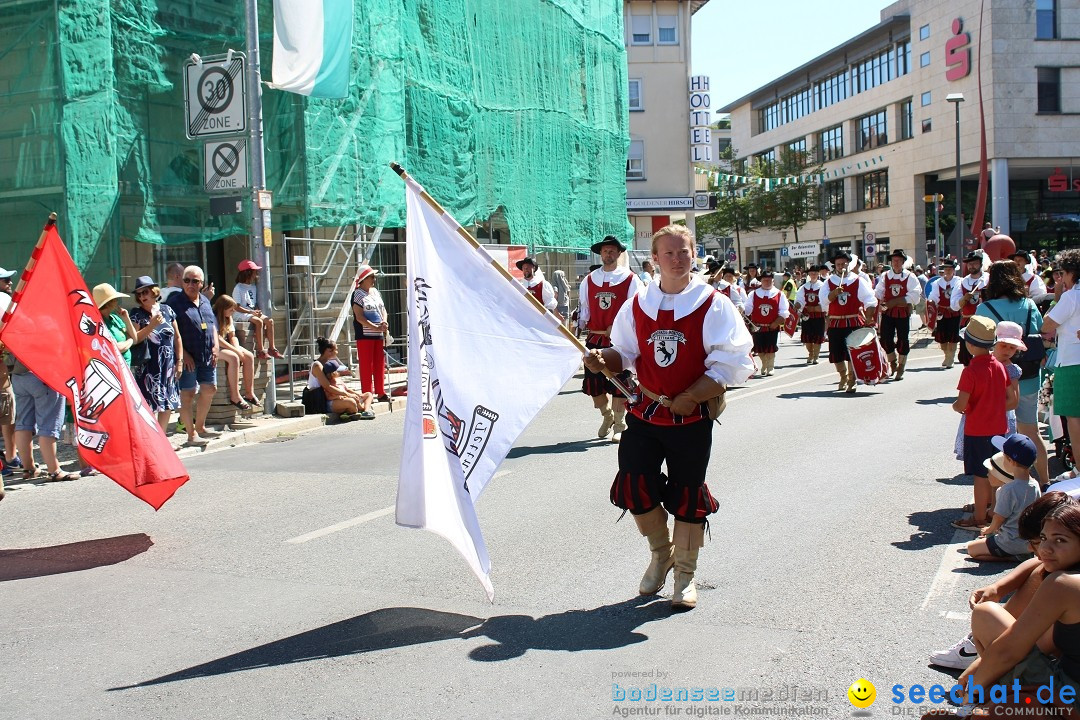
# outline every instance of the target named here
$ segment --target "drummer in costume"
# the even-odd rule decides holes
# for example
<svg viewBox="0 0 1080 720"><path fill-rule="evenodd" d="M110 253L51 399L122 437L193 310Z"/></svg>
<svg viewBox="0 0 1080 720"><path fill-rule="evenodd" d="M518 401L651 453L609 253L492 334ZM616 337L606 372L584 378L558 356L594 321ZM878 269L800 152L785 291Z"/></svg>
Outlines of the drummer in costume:
<svg viewBox="0 0 1080 720"><path fill-rule="evenodd" d="M779 330L790 313L788 300L782 292L774 287L774 274L772 270L766 269L759 274L761 285L750 293L744 305L744 311L752 324L757 328L752 334L753 340L753 350L761 359L762 376L772 376L775 366L775 355L778 349L778 338Z"/></svg>
<svg viewBox="0 0 1080 720"><path fill-rule="evenodd" d="M939 264L941 276L930 288L927 298L927 312L935 314L934 340L939 343L944 354L943 368L953 368L957 347L960 342L960 329L961 315L959 311L952 309L951 298L959 283L955 275L956 261L947 258Z"/></svg>
<svg viewBox="0 0 1080 720"><path fill-rule="evenodd" d="M611 503L632 513L641 534L647 538L652 557L638 590L642 595L658 593L674 565L675 581L672 607L693 608L697 600L694 578L699 550L703 545L705 521L719 506L705 483L712 441L712 423L705 404L712 398L722 398L727 386L744 382L754 370L749 354L752 340L732 302L690 273L695 251L693 236L685 226L669 225L657 231L652 240L652 255L662 278L621 307L610 336L614 347L595 352L585 359L590 371L599 372L605 364L613 372L636 367L642 399L631 407L625 438L619 448L619 470L611 489ZM667 514L675 515L673 534L669 534ZM660 472L666 460L667 474Z"/></svg>
<svg viewBox="0 0 1080 720"><path fill-rule="evenodd" d="M642 283L629 269L618 265L619 256L627 248L613 236L609 236L591 246L592 252L600 256L602 265L591 272L581 282L579 290L579 326L587 331L586 347L591 350L611 347L610 333L613 321L618 311L626 301L640 290ZM626 409L622 394L602 374L591 372L586 366L582 392L593 398L594 405L602 414L602 422L597 437L604 438L613 430L612 441L618 442L625 427Z"/></svg>
<svg viewBox="0 0 1080 720"><path fill-rule="evenodd" d="M964 327L976 311L977 307L981 301L981 294L986 284L987 276L983 273L984 259L983 253L978 251L969 252L964 261L967 273L954 290L951 299L952 310L961 312L961 327ZM959 353L960 363L966 366L972 357L966 348L966 344L961 343Z"/></svg>
<svg viewBox="0 0 1080 720"><path fill-rule="evenodd" d="M819 358L821 345L825 340L825 320L826 314L820 291L824 284L818 277L819 271L824 269L816 265L810 265L807 270L808 274L808 279L797 291L795 302L797 312L803 317L800 341L808 349L807 364L817 364Z"/></svg>
<svg viewBox="0 0 1080 720"><path fill-rule="evenodd" d="M914 306L918 304L922 297L921 285L916 275L903 267L908 261L908 257L903 249L896 249L889 256L891 268L882 275L875 291L879 310L882 314L880 328L880 341L888 357L891 373L896 381L902 380L910 347L909 337L910 329L910 319Z"/></svg>
<svg viewBox="0 0 1080 720"><path fill-rule="evenodd" d="M1033 298L1046 293L1046 286L1042 279L1039 275L1031 270L1032 267L1038 268L1038 265L1033 256L1022 251L1017 251L1008 257L1014 261L1021 271L1025 285L1027 289L1028 297Z"/></svg>
<svg viewBox="0 0 1080 720"><path fill-rule="evenodd" d="M846 250L839 250L833 254L834 272L824 283L823 291L825 295L824 301L827 305L827 334L829 346L829 361L834 364L840 377L839 390L854 393L856 386L856 377L849 358L846 342L848 336L856 329L864 325L867 315L876 305L876 300L868 279L847 269L852 257Z"/></svg>
<svg viewBox="0 0 1080 720"><path fill-rule="evenodd" d="M561 315L556 311L557 303L553 287L544 277L535 258L530 256L516 262L516 267L521 270L525 281L525 287L543 306L562 321Z"/></svg>

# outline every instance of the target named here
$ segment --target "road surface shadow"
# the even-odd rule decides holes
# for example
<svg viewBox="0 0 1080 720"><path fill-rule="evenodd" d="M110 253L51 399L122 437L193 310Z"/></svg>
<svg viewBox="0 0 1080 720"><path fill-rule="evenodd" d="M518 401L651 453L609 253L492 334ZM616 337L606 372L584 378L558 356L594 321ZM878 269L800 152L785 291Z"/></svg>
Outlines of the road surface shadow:
<svg viewBox="0 0 1080 720"><path fill-rule="evenodd" d="M593 438L585 440L565 441L549 445L513 447L507 454L507 459L515 458L533 455L556 454L571 452L585 452L592 448L602 444L607 445L612 444L610 438Z"/></svg>
<svg viewBox="0 0 1080 720"><path fill-rule="evenodd" d="M942 484L960 486L973 486L973 481L970 476L961 473L953 477L937 478L936 481Z"/></svg>
<svg viewBox="0 0 1080 720"><path fill-rule="evenodd" d="M947 404L951 405L955 400L956 396L943 396L943 397L928 399L930 398L919 399L914 402L920 405L930 405Z"/></svg>
<svg viewBox="0 0 1080 720"><path fill-rule="evenodd" d="M998 576L1008 572L1021 563L1014 561L1003 562L997 561L978 561L967 558L965 564L952 570L953 573L976 577L987 576ZM971 540L977 539L978 535L972 534Z"/></svg>
<svg viewBox="0 0 1080 720"><path fill-rule="evenodd" d="M955 530L950 523L962 515L960 509L950 508L944 508L931 511L918 511L910 513L908 517L909 524L916 528L908 540L897 541L890 544L899 549L917 551L936 546L950 543Z"/></svg>
<svg viewBox="0 0 1080 720"><path fill-rule="evenodd" d="M522 656L530 649L572 652L615 649L646 641L648 636L636 631L640 625L672 615L669 603L654 596L640 596L622 602L587 610L573 610L537 618L521 615L496 616L488 619L421 608L399 607L380 609L130 686L110 688L115 691L243 671L457 639L489 638L492 643L473 648L467 656L474 661L490 662L507 660Z"/></svg>
<svg viewBox="0 0 1080 720"><path fill-rule="evenodd" d="M154 544L149 536L142 533L37 548L0 550L0 582L33 578L79 571L121 563L148 550Z"/></svg>
<svg viewBox="0 0 1080 720"><path fill-rule="evenodd" d="M882 394L878 392L869 392L867 387L860 387L856 393L842 393L835 389L794 393L786 393L775 395L779 399L794 399L824 397L872 397Z"/></svg>

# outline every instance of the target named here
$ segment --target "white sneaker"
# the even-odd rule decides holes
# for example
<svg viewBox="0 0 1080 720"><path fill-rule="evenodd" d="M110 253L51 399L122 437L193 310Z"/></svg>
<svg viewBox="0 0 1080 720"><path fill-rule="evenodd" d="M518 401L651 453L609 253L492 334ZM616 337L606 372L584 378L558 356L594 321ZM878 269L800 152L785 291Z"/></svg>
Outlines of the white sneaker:
<svg viewBox="0 0 1080 720"><path fill-rule="evenodd" d="M968 668L978 656L978 654L970 634L945 650L932 652L929 657L931 664L943 667L963 670Z"/></svg>

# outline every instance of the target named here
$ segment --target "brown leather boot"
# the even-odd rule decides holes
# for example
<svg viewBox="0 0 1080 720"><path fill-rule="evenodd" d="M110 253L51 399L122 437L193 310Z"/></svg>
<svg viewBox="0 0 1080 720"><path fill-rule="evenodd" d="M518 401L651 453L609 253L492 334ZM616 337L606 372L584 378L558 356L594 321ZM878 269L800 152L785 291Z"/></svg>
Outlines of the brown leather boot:
<svg viewBox="0 0 1080 720"><path fill-rule="evenodd" d="M667 524L668 513L659 505L648 513L633 515L639 531L648 541L652 559L642 578L639 588L639 594L644 595L656 594L663 588L668 574L674 565L673 547Z"/></svg>
<svg viewBox="0 0 1080 720"><path fill-rule="evenodd" d="M899 356L895 377L894 376L894 380L899 381L903 379L903 377L906 365L907 359L906 355Z"/></svg>

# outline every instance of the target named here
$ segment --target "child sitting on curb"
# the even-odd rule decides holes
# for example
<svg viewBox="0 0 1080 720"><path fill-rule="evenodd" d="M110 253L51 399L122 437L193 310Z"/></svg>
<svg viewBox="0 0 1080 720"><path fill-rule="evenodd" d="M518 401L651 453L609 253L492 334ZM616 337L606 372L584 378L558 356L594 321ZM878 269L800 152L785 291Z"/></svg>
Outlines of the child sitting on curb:
<svg viewBox="0 0 1080 720"><path fill-rule="evenodd" d="M997 436L992 439L993 446L1002 451L986 461L990 483L998 486L992 524L980 532L980 538L968 544L967 551L971 559L983 561L1023 561L1029 554L1028 543L1020 537L1018 527L1019 515L1041 495L1040 485L1029 476L1029 470L1038 457L1033 442L1025 436L1015 433L1005 437Z"/></svg>

